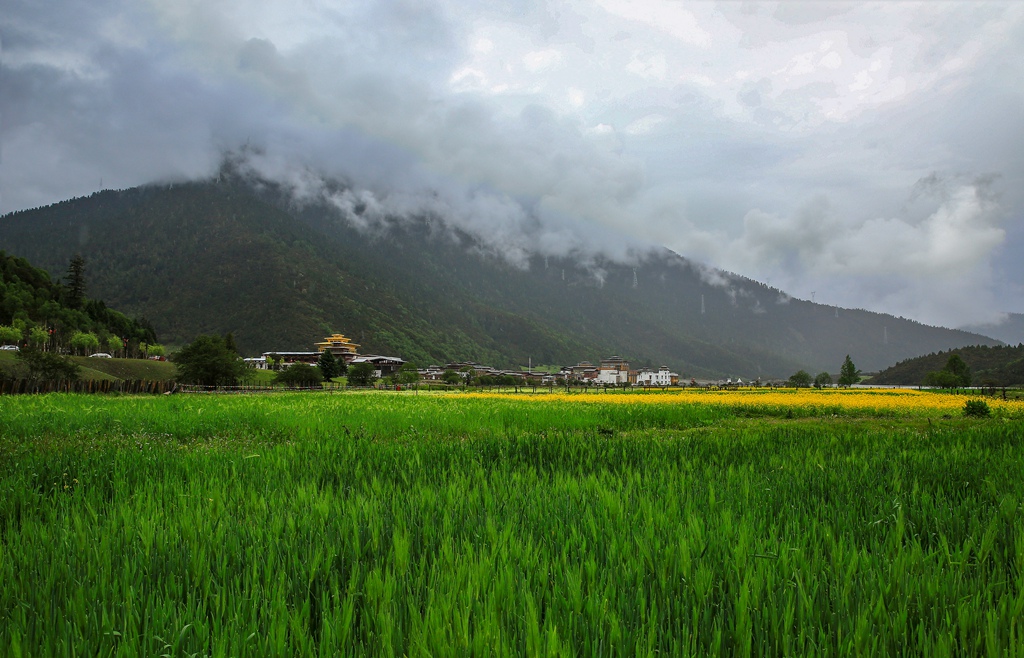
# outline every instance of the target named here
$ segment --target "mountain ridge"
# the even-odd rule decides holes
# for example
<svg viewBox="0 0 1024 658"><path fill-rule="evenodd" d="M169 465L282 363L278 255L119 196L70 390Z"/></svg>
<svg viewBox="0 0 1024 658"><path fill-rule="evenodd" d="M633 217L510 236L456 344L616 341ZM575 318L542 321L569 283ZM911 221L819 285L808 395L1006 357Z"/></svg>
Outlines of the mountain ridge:
<svg viewBox="0 0 1024 658"><path fill-rule="evenodd" d="M1005 314L1005 319L999 323L978 324L963 326L959 328L973 333L977 333L991 337L1010 345L1016 345L1024 343L1024 314L1010 312Z"/></svg>
<svg viewBox="0 0 1024 658"><path fill-rule="evenodd" d="M166 342L180 344L200 333L234 333L240 348L250 354L273 350L310 349L313 341L335 331L351 336L367 352L394 354L423 365L468 359L504 367L533 363L568 364L618 353L641 365L667 365L689 376L785 377L800 368L814 371L835 369L847 353L867 372L909 357L968 344L999 344L990 338L862 310L839 309L796 299L756 281L701 266L665 249L638 256L635 263L616 262L606 257L531 256L525 268L495 257L473 237L428 214L390 222L386 231L363 231L324 203L297 204L282 187L266 181L259 185L224 174L219 179L103 192L0 217L0 247L51 269L79 252L90 262L90 286L113 305L150 319Z"/></svg>

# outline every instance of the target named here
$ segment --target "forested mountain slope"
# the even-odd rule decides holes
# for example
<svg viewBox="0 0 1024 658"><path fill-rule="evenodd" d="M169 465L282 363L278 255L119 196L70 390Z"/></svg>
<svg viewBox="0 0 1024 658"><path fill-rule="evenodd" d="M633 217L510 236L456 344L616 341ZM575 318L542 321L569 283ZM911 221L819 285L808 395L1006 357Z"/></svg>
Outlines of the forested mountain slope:
<svg viewBox="0 0 1024 658"><path fill-rule="evenodd" d="M973 386L1007 386L1024 384L1024 344L1016 346L969 346L930 354L902 361L871 378L870 383L879 384L921 385L928 373L943 370L952 354L958 354L971 370Z"/></svg>
<svg viewBox="0 0 1024 658"><path fill-rule="evenodd" d="M30 344L36 347L65 348L74 332L88 332L97 335L102 345L106 347L108 337L115 336L122 341L128 341L133 351L139 343L155 343L156 336L151 325L144 319L134 319L108 307L102 300L89 298L84 288L71 289L52 277L46 270L36 267L26 259L10 255L0 249L0 325L15 329L21 336L10 343L19 345ZM62 268L58 265L52 269L62 272L68 265L67 260Z"/></svg>
<svg viewBox="0 0 1024 658"><path fill-rule="evenodd" d="M468 359L504 367L532 363L567 364L619 353L638 365L667 365L687 376L786 377L798 368L836 371L847 353L862 370L872 370L912 356L969 344L998 344L993 339L866 311L837 309L791 298L758 282L706 269L664 249L627 265L598 258L534 258L526 269L489 255L472 238L446 226L440 217L425 217L392 223L386 231L360 230L329 207L314 204L297 207L272 183L255 186L230 175L211 181L111 191L0 217L0 247L49 268L60 268L77 252L90 262L90 288L112 305L149 318L165 342L181 344L199 333L233 333L242 352L312 349L312 342L337 330L363 344L362 352L394 354L422 365Z"/></svg>

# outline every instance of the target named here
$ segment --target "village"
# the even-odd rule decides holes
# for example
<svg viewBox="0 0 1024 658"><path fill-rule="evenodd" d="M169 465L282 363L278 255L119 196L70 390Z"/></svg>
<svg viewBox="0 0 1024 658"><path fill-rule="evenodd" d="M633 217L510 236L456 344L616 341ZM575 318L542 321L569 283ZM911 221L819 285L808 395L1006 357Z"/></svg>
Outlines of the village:
<svg viewBox="0 0 1024 658"><path fill-rule="evenodd" d="M450 381L454 372L463 380L469 379L497 381L499 378L519 384L551 385L576 384L603 386L651 386L656 387L679 386L681 376L667 367L631 369L628 361L620 356L615 355L601 360L598 365L583 361L573 366L562 367L557 372L525 370L504 370L472 362L452 362L443 366L433 365L416 371L421 381L438 382ZM316 349L312 351L265 351L260 357L246 358L245 362L251 367L263 370L279 370L294 364L316 365L323 353L328 350L336 359L348 366L364 363L372 364L376 379L383 379L401 371L406 361L398 357L358 353L358 345L343 334L335 333L314 344Z"/></svg>

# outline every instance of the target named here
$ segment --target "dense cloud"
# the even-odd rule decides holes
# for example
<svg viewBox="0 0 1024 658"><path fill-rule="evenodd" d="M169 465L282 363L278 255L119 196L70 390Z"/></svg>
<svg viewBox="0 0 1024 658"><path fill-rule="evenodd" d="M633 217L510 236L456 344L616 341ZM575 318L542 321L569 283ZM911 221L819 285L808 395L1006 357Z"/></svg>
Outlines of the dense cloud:
<svg viewBox="0 0 1024 658"><path fill-rule="evenodd" d="M788 2L701 3L558 0L480 3L430 2L282 3L229 1L41 3L11 0L0 18L2 57L0 212L34 206L104 188L212 175L226 151L255 153L246 166L288 184L297 196L324 198L359 223L428 211L486 239L494 252L521 265L528 255L598 252L625 259L641 244L661 243L685 255L764 280L797 296L951 324L991 321L1003 310L1023 310L1024 183L1024 7L1014 3L916 3ZM344 193L323 184L331 177L352 183Z"/></svg>

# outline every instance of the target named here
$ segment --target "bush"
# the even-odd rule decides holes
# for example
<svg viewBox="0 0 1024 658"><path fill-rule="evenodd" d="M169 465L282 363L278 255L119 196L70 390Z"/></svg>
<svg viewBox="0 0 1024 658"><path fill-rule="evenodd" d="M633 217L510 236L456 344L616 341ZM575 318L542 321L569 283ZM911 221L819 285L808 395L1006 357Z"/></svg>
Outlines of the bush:
<svg viewBox="0 0 1024 658"><path fill-rule="evenodd" d="M932 371L926 374L924 381L924 386L953 389L959 386L960 382L956 375L945 370L939 371Z"/></svg>
<svg viewBox="0 0 1024 658"><path fill-rule="evenodd" d="M399 384L403 384L407 385L412 384L420 380L420 375L415 365L410 363L407 363L402 365L401 369L396 374L396 382Z"/></svg>
<svg viewBox="0 0 1024 658"><path fill-rule="evenodd" d="M789 386L796 388L806 387L810 387L813 380L810 374L803 370L800 370L791 376L788 381Z"/></svg>
<svg viewBox="0 0 1024 658"><path fill-rule="evenodd" d="M377 379L374 366L370 363L362 362L349 366L347 380L349 386L372 386Z"/></svg>
<svg viewBox="0 0 1024 658"><path fill-rule="evenodd" d="M47 352L28 346L17 353L16 358L27 367L27 379L46 381L77 380L79 375L79 366L69 359L51 352Z"/></svg>
<svg viewBox="0 0 1024 658"><path fill-rule="evenodd" d="M182 383L215 386L236 385L246 370L245 362L227 346L225 340L219 336L201 335L181 349L173 358L178 372L177 380Z"/></svg>
<svg viewBox="0 0 1024 658"><path fill-rule="evenodd" d="M976 399L966 401L964 409L964 415L967 417L976 417L980 418L989 417L991 414L990 408L984 400Z"/></svg>
<svg viewBox="0 0 1024 658"><path fill-rule="evenodd" d="M315 366L299 363L291 365L287 368L276 373L274 377L274 383L279 384L284 384L290 386L315 386L320 384L324 381L324 377L320 368Z"/></svg>
<svg viewBox="0 0 1024 658"><path fill-rule="evenodd" d="M967 387L971 385L972 377L970 369L958 354L953 354L949 358L945 367L940 371L929 372L926 376L924 381L925 385L946 388L950 388Z"/></svg>

